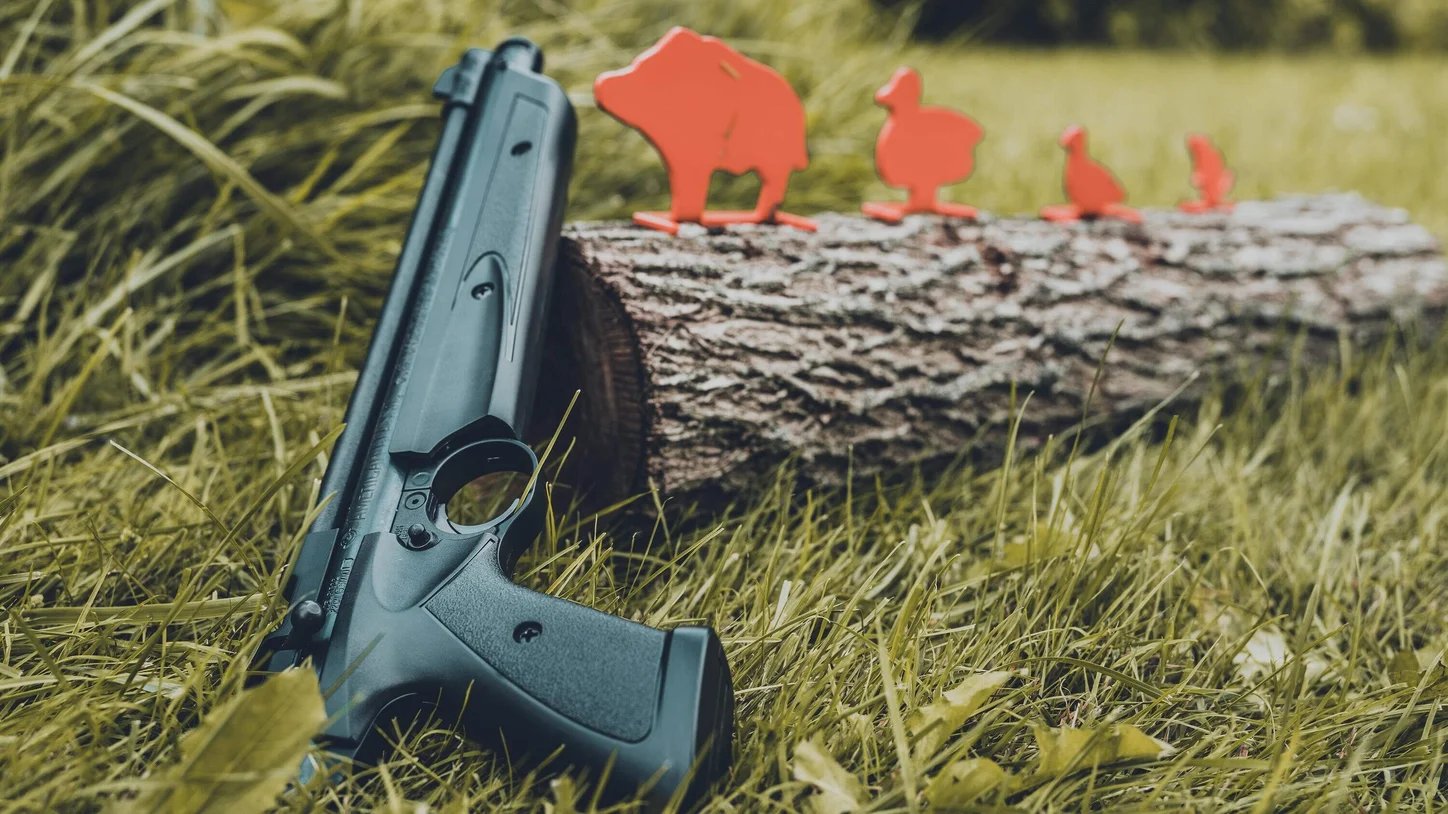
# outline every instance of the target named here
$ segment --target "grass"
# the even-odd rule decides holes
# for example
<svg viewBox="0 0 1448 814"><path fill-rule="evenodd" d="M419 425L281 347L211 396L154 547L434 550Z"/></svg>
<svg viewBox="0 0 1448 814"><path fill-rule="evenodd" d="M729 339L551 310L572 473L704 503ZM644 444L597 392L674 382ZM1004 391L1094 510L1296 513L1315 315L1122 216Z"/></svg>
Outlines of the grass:
<svg viewBox="0 0 1448 814"><path fill-rule="evenodd" d="M794 180L793 209L849 208L885 193L870 176L870 145L882 117L868 96L902 60L923 69L928 101L967 108L987 126L976 175L957 196L997 211L1029 211L1058 195L1058 129L1077 119L1141 204L1166 205L1185 195L1184 129L1213 131L1239 171L1244 196L1345 188L1410 209L1416 219L1448 235L1448 204L1438 191L1448 126L1448 64L1433 59L1229 58L1083 52L1037 53L906 45L905 26L856 4L667 4L657 0L513 3L491 11L460 1L264 5L157 0L133 5L0 3L0 600L0 810L93 810L146 789L178 758L180 737L240 690L251 645L278 619L277 568L303 532L324 460L317 448L338 423L436 133L429 82L463 47L522 32L540 41L582 112L572 218L611 217L662 203L662 174L646 144L588 106L591 75L621 64L675 21L720 34L778 67L803 91L811 122L812 167ZM1134 428L1085 455L1066 449L826 494L795 491L787 473L747 502L690 529L611 529L561 515L528 564L527 583L656 625L711 619L726 640L740 697L737 768L711 810L907 810L941 798L936 776L1008 776L971 803L1027 809L1430 810L1447 804L1444 650L1448 635L1448 343L1347 350L1340 365L1264 382L1246 371L1233 389L1183 413L1166 436ZM590 807L581 784L512 767L437 725L414 732L382 770L287 797L281 808L574 810ZM1000 687L968 701L945 692L989 670ZM721 182L719 199L747 203L752 186ZM1143 747L1114 725L1129 725L1173 748ZM921 737L919 720L960 723Z"/></svg>

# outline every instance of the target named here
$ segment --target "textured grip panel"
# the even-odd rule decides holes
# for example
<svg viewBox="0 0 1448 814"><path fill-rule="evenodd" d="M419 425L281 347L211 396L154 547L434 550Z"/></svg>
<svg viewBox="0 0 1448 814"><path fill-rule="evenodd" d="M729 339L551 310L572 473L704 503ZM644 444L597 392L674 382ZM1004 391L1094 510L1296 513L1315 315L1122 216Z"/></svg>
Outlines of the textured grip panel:
<svg viewBox="0 0 1448 814"><path fill-rule="evenodd" d="M498 673L540 702L582 726L623 741L638 742L649 734L657 708L666 637L664 632L600 612L575 603L530 591L509 581L498 566L495 546L484 546L462 570L427 602L428 611Z"/></svg>

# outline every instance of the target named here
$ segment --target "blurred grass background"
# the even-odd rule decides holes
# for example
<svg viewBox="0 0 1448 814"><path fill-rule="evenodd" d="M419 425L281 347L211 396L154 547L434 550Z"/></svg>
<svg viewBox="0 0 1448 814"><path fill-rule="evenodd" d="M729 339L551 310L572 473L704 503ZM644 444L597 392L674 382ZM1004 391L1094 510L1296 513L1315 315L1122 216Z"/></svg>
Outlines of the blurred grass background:
<svg viewBox="0 0 1448 814"><path fill-rule="evenodd" d="M1371 37L1263 38L1308 54L1010 49L977 41L1012 30L966 25L932 44L914 39L930 7L880 9L862 2L675 4L660 0L331 2L0 2L0 607L0 810L89 810L165 781L181 735L239 690L251 647L278 618L277 567L302 534L325 458L315 448L338 423L437 131L431 81L464 48L519 33L536 39L581 111L581 136L571 218L615 217L664 204L664 174L644 141L590 107L591 77L624 63L675 23L717 35L783 71L805 98L813 164L794 179L789 205L797 210L846 209L888 193L872 178L870 149L883 116L869 97L901 62L923 70L927 102L961 107L986 126L975 176L953 196L1000 213L1029 212L1059 196L1059 129L1079 121L1140 205L1167 206L1188 195L1184 132L1212 132L1237 170L1242 197L1354 188L1448 235L1448 203L1438 188L1448 113L1448 61L1434 54L1366 55ZM1130 431L1085 459L1061 451L881 486L876 494L793 495L788 478L704 528L672 534L656 528L618 554L618 534L561 514L529 563L527 583L657 625L709 618L722 629L741 691L739 762L716 811L915 808L934 778L994 764L1009 778L968 803L1029 809L1427 809L1444 805L1445 587L1448 583L1448 363L1443 340L1350 351L1339 368L1248 384L1227 410L1219 396L1188 412L1165 444ZM282 808L573 810L590 806L573 780L538 778L463 743L440 723L414 732L384 770L290 796ZM914 738L910 723L962 680L987 669L1012 674L953 738ZM1128 723L1176 748L1170 756L1086 752L1063 764L1045 759L1054 726L1098 734ZM751 180L719 181L717 201L752 202ZM1122 42L1110 29L1022 39ZM1137 36L1140 44L1215 44L1200 29L1195 40Z"/></svg>
<svg viewBox="0 0 1448 814"><path fill-rule="evenodd" d="M917 5L916 32L931 39L965 34L973 38L1037 45L1075 43L1226 50L1321 50L1390 52L1400 50L1440 51L1448 46L1448 8L1436 0L1074 0L1047 0L1033 3L999 0L971 3L929 0Z"/></svg>

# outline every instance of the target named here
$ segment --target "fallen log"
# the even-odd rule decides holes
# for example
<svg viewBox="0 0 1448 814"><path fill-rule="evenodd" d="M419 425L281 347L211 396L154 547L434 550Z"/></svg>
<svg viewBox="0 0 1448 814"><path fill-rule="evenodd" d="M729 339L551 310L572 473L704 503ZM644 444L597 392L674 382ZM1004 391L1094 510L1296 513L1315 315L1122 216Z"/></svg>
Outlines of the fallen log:
<svg viewBox="0 0 1448 814"><path fill-rule="evenodd" d="M740 493L792 457L804 482L826 485L964 451L1000 449L1020 399L1031 393L1019 440L1027 447L1076 426L1108 345L1114 341L1091 406L1096 417L1135 418L1186 384L1184 399L1198 393L1211 376L1255 359L1275 370L1287 363L1284 336L1303 336L1302 357L1332 358L1342 335L1359 342L1411 321L1433 330L1448 307L1448 270L1434 237L1402 213L1347 194L1243 203L1229 216L1150 212L1141 226L1108 221L1064 225L1029 219L989 219L977 224L917 216L893 226L850 215L822 215L817 234L773 227L740 227L673 237L619 223L575 223L566 232L541 405L563 405L575 389L583 394L564 431L575 443L566 479L586 487L593 501L618 499L654 486L668 499L705 500ZM540 415L536 426L551 431L560 415Z"/></svg>

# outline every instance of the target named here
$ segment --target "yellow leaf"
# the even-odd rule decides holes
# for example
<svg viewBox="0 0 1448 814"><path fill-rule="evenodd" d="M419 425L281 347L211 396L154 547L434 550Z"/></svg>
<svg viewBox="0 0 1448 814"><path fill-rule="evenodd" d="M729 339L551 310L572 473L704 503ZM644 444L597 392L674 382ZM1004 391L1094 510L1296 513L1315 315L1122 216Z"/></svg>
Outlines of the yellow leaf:
<svg viewBox="0 0 1448 814"><path fill-rule="evenodd" d="M1245 682L1251 683L1259 677L1273 673L1282 667L1290 657L1290 650L1285 636L1274 624L1258 628L1244 644L1233 660L1240 678Z"/></svg>
<svg viewBox="0 0 1448 814"><path fill-rule="evenodd" d="M1079 535L1073 531L1074 523L1067 517L1065 527L1056 527L1046 523L1036 523L1034 534L1024 535L1006 543L1003 549L1001 559L1002 563L1009 567L1019 567L1044 560L1074 553L1079 545Z"/></svg>
<svg viewBox="0 0 1448 814"><path fill-rule="evenodd" d="M198 728L181 738L181 761L158 778L148 781L142 795L118 808L124 812L163 812L167 814L244 814L268 810L297 772L312 737L327 720L315 672L309 669L293 669L273 676L261 685L242 692L207 715Z"/></svg>
<svg viewBox="0 0 1448 814"><path fill-rule="evenodd" d="M1417 654L1412 650L1400 650L1389 663L1389 675L1392 682L1396 684L1404 684L1415 687L1419 682L1421 675L1421 665Z"/></svg>
<svg viewBox="0 0 1448 814"><path fill-rule="evenodd" d="M1163 741L1148 735L1138 727L1131 725L1115 725L1113 734L1115 739L1113 760L1158 759L1168 756L1176 751L1174 747Z"/></svg>
<svg viewBox="0 0 1448 814"><path fill-rule="evenodd" d="M1092 731L1068 727L1055 729L1037 724L1032 727L1037 746L1039 762L1036 773L1040 775L1048 775L1059 774L1074 767L1078 756L1088 749Z"/></svg>
<svg viewBox="0 0 1448 814"><path fill-rule="evenodd" d="M971 577L985 576L1001 571L1017 569L1038 562L1078 553L1081 538L1073 520L1069 516L1061 527L1043 523L1036 524L1033 532L1019 535L1003 544L997 556L987 560L976 562L969 571ZM1099 557L1099 550L1093 545L1083 552L1088 559Z"/></svg>
<svg viewBox="0 0 1448 814"><path fill-rule="evenodd" d="M810 784L818 793L809 799L811 808L819 814L843 814L855 811L861 807L864 797L864 788L855 776L846 770L814 740L799 742L794 749L792 772L794 779Z"/></svg>
<svg viewBox="0 0 1448 814"><path fill-rule="evenodd" d="M232 26L239 28L244 28L257 24L271 13L272 9L268 4L246 0L221 0L219 6L225 16Z"/></svg>
<svg viewBox="0 0 1448 814"><path fill-rule="evenodd" d="M1100 730L1065 727L1057 729L1039 725L1032 726L1039 753L1038 775L1056 775L1082 768L1134 760L1162 758L1175 752L1174 747L1145 733L1136 726L1119 724Z"/></svg>
<svg viewBox="0 0 1448 814"><path fill-rule="evenodd" d="M930 781L924 793L926 801L936 810L968 806L987 793L1008 784L1011 776L994 761L986 758L973 758L953 762L948 765Z"/></svg>
<svg viewBox="0 0 1448 814"><path fill-rule="evenodd" d="M542 804L545 814L578 814L579 791L572 778L567 775L562 775L550 781L549 785L553 800L545 800Z"/></svg>
<svg viewBox="0 0 1448 814"><path fill-rule="evenodd" d="M1440 666L1448 665L1448 651L1441 645L1431 645L1424 648L1420 648L1414 651L1416 657L1420 665L1425 669L1430 669Z"/></svg>
<svg viewBox="0 0 1448 814"><path fill-rule="evenodd" d="M996 690L1000 688L1013 674L1003 671L996 671L972 675L954 688L946 692L940 700L919 709L910 715L910 728L915 744L914 752L919 759L926 760L933 756L945 742L967 719L978 711Z"/></svg>

